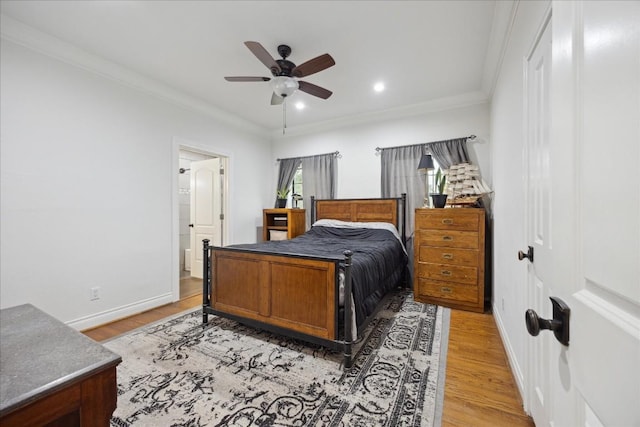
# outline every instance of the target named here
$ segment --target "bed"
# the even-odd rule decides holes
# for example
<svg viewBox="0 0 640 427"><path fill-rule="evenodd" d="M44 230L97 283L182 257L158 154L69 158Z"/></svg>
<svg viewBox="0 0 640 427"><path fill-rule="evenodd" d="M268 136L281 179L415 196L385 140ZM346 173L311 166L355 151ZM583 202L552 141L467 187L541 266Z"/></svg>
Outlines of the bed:
<svg viewBox="0 0 640 427"><path fill-rule="evenodd" d="M208 239L203 242L203 324L207 323L209 314L230 318L246 324L343 352L345 368L352 365L352 346L375 315L386 294L394 288L408 285L407 256L405 248L406 194L399 198L311 200L311 216L313 225L309 231L291 240L234 245L223 247L209 246Z"/></svg>

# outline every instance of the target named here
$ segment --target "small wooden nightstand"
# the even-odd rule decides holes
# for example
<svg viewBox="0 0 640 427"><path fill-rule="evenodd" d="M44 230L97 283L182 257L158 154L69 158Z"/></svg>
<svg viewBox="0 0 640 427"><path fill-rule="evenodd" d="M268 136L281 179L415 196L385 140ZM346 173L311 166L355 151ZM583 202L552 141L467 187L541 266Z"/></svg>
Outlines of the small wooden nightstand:
<svg viewBox="0 0 640 427"><path fill-rule="evenodd" d="M271 231L278 232L286 232L286 238L290 239L304 233L306 228L306 224L305 209L276 208L272 209L263 209L263 240L266 241L273 240Z"/></svg>
<svg viewBox="0 0 640 427"><path fill-rule="evenodd" d="M480 312L484 312L485 213L484 209L472 208L446 208L444 209L415 209L414 263L414 300L434 304L460 309Z"/></svg>

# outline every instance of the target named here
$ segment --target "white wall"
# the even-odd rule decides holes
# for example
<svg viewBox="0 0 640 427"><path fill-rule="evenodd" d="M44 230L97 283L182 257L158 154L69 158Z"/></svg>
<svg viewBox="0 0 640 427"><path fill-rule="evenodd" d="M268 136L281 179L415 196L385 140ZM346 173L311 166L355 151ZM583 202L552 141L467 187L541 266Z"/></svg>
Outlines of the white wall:
<svg viewBox="0 0 640 427"><path fill-rule="evenodd" d="M170 301L177 270L177 204L178 156L175 139L194 141L198 146L229 156L231 191L229 223L231 242L255 242L255 225L267 200L271 202L269 181L273 169L265 159L271 156L268 138L244 131L131 88L115 81L4 40L1 46L1 146L1 207L0 238L1 264L0 303L3 308L29 302L54 316L79 328L84 328ZM90 287L100 287L101 300L89 301Z"/></svg>
<svg viewBox="0 0 640 427"><path fill-rule="evenodd" d="M473 162L479 164L483 176L487 182L491 183L491 167L489 157L489 105L484 103L474 105L394 119L382 120L304 135L278 137L273 143L274 175L272 190L275 195L275 183L277 179L278 164L274 159L311 155L339 151L342 157L338 161L338 173L337 198L348 198L380 197L380 157L376 153L375 148L417 144L441 140L468 136L472 134L477 136L476 142L468 142L469 153Z"/></svg>
<svg viewBox="0 0 640 427"><path fill-rule="evenodd" d="M526 249L525 226L524 143L523 91L524 87L523 73L524 59L530 49L549 3L545 2L519 2L513 27L492 101L491 116L491 153L493 168L494 195L493 206L494 244L493 268L494 280L493 290L494 312L518 384L522 394L523 370L527 335L524 323L527 263L517 260L517 251Z"/></svg>

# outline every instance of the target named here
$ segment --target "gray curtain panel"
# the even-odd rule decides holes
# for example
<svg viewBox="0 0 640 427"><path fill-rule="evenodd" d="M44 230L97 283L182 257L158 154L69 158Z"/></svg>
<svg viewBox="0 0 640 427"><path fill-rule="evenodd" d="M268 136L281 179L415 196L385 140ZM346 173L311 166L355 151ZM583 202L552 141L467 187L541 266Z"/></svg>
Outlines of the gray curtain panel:
<svg viewBox="0 0 640 427"><path fill-rule="evenodd" d="M318 199L334 199L336 194L337 159L334 153L305 157L302 158L302 179L304 203L306 210L306 227L308 230L311 226L311 201L310 197L313 196Z"/></svg>
<svg viewBox="0 0 640 427"><path fill-rule="evenodd" d="M425 182L426 176L417 169L424 150L423 145L413 145L400 147L385 148L381 150L381 194L382 198L400 197L402 193L407 193L406 206L407 218L406 229L407 237L406 248L409 258L410 287L413 282L413 243L415 208L423 206L426 187Z"/></svg>
<svg viewBox="0 0 640 427"><path fill-rule="evenodd" d="M300 165L302 161L300 158L290 158L288 159L281 159L279 163L279 170L277 186L276 190L287 188L291 185L292 182L297 169ZM274 206L276 206L276 202L274 200Z"/></svg>
<svg viewBox="0 0 640 427"><path fill-rule="evenodd" d="M423 145L413 145L409 146L383 148L381 151L381 195L383 198L396 197L400 197L402 193L407 193L407 222L406 226L407 230L407 236L412 236L414 228L414 214L415 208L423 206L426 188L425 183L426 176L417 169L424 150Z"/></svg>
<svg viewBox="0 0 640 427"><path fill-rule="evenodd" d="M425 144L427 151L431 153L440 166L444 169L448 169L453 165L466 162L469 162L469 158L466 146L466 142L468 138L459 138L455 139L435 142Z"/></svg>

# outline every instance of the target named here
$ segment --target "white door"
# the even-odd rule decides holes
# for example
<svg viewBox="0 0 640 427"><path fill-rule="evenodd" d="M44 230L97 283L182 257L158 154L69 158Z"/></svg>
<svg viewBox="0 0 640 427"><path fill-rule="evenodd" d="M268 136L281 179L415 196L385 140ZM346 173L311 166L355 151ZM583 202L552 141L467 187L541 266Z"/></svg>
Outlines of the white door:
<svg viewBox="0 0 640 427"><path fill-rule="evenodd" d="M191 277L203 278L203 256L202 243L203 239L209 239L211 245L221 246L222 242L222 183L221 162L219 158L200 161L195 161L190 164L190 188L191 202L190 212L191 234Z"/></svg>
<svg viewBox="0 0 640 427"><path fill-rule="evenodd" d="M561 345L549 331L529 340L529 359L527 366L533 380L527 384L529 408L537 424L561 426L603 426L624 427L640 425L640 173L640 1L605 2L596 1L570 2L553 2L552 35L552 53L548 153L539 171L548 183L548 202L544 214L548 219L547 244L535 246L533 269L541 278L539 298L533 290L529 302L542 318L551 318L551 303L544 301L547 296L558 296L571 308L569 346ZM543 403L541 416L536 413L536 384L541 386ZM529 229L538 230L541 224L534 224L534 208L530 206ZM541 352L543 360L536 360Z"/></svg>

